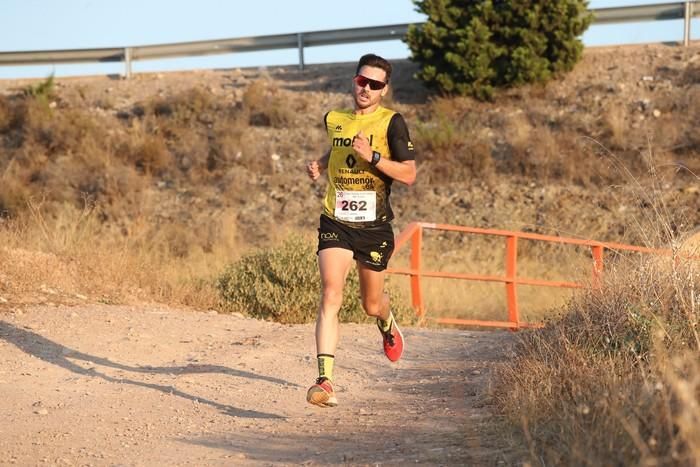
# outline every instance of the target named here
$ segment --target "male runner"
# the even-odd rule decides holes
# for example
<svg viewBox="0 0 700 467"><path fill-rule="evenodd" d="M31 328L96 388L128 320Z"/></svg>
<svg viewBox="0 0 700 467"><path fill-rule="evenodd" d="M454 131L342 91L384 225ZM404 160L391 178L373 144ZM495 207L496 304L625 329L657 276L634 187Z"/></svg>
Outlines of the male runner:
<svg viewBox="0 0 700 467"><path fill-rule="evenodd" d="M373 53L360 57L353 83L352 93L355 109L329 111L324 118L331 148L323 157L307 164L308 175L313 180L318 179L322 170L327 170L329 181L320 218L318 256L322 290L315 331L319 377L307 393L307 401L320 407L332 407L338 405L332 386L334 358L338 339L338 313L341 306L344 284L353 261L357 264L363 308L367 315L375 317L382 336L385 355L394 363L401 357L404 346L403 337L390 310L388 294L384 293L385 270L394 248L394 236L390 222L394 217L389 201L391 185L394 180L410 185L416 180L415 158L407 127L401 115L380 105L383 97L387 94L392 68L389 62Z"/></svg>

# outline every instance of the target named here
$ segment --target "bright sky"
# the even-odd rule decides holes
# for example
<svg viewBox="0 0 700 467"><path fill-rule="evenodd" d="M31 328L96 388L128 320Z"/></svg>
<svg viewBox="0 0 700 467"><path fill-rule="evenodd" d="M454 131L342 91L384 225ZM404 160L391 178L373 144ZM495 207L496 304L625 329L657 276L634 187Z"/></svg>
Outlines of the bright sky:
<svg viewBox="0 0 700 467"><path fill-rule="evenodd" d="M317 0L294 1L286 0L257 0L241 2L221 0L0 0L0 51L53 50L134 46L300 32L418 22L426 19L415 10L412 0L378 0L356 3L339 3ZM288 50L164 60L133 63L133 72L202 68L230 68L252 66L297 64L299 59L297 49ZM643 24L590 27L583 38L586 45L593 45L681 40L683 32L682 20ZM390 58L407 58L410 50L400 41L384 41L374 43L304 48L306 64L353 61L368 50ZM56 76L123 73L124 64L102 64L98 65L76 65L0 67L0 78L45 77L53 72ZM591 0L589 8L676 2L665 0ZM693 20L693 38L699 37L699 20Z"/></svg>

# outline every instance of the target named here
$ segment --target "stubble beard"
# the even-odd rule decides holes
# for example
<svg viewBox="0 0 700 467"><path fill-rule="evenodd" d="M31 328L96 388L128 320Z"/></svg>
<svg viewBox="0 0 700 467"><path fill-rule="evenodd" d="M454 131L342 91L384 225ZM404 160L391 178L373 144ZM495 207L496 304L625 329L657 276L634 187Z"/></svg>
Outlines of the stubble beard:
<svg viewBox="0 0 700 467"><path fill-rule="evenodd" d="M370 95L366 93L357 93L355 96L355 102L356 108L361 109L365 109L373 106L379 102L373 102ZM364 100L360 99L364 98Z"/></svg>

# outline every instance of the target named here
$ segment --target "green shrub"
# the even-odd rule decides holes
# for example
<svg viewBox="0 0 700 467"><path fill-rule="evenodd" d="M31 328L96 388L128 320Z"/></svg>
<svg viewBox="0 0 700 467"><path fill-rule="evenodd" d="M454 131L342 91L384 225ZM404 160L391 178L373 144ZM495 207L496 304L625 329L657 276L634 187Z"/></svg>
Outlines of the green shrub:
<svg viewBox="0 0 700 467"><path fill-rule="evenodd" d="M299 236L293 235L279 246L269 249L259 250L245 256L228 267L219 278L217 285L221 295L224 309L242 313L258 318L267 319L286 324L311 322L315 320L320 298L320 276L318 269L315 244ZM343 302L339 315L340 320L344 322L361 322L368 319L362 309L359 291L359 281L356 273L352 270L347 279ZM392 308L396 317L401 321L411 315L407 308L391 289L389 293L392 298Z"/></svg>
<svg viewBox="0 0 700 467"><path fill-rule="evenodd" d="M591 14L586 14L587 0L490 0L475 2L463 0L414 0L418 11L429 17L422 27L411 26L405 40L412 52L412 59L422 66L417 76L430 87L449 94L471 95L483 99L491 97L494 88L546 81L560 73L571 70L580 57L583 47L579 37L591 23Z"/></svg>
<svg viewBox="0 0 700 467"><path fill-rule="evenodd" d="M24 90L24 94L33 98L46 104L55 97L55 83L53 73L43 81L34 86L29 86Z"/></svg>

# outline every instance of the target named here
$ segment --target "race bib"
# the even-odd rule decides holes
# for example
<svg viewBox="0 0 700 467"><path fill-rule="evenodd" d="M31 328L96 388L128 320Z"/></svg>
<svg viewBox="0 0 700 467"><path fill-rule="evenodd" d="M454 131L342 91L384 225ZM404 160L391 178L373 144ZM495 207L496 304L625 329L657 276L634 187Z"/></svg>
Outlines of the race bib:
<svg viewBox="0 0 700 467"><path fill-rule="evenodd" d="M336 194L335 217L339 220L350 222L367 222L376 220L376 192L372 191L338 191Z"/></svg>

